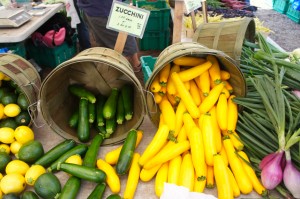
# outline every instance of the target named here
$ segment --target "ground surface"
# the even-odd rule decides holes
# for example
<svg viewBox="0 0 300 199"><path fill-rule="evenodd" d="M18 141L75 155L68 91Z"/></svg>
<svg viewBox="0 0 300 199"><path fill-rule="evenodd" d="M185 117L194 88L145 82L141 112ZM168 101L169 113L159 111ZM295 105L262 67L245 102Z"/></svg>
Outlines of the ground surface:
<svg viewBox="0 0 300 199"><path fill-rule="evenodd" d="M290 19L285 15L278 12L274 10L261 7L258 7L257 13L256 11L255 14L260 20L264 22L264 26L268 27L269 28L274 32L269 35L269 37L273 40L281 47L287 51L291 51L297 48L300 48L300 24L295 23L295 22Z"/></svg>

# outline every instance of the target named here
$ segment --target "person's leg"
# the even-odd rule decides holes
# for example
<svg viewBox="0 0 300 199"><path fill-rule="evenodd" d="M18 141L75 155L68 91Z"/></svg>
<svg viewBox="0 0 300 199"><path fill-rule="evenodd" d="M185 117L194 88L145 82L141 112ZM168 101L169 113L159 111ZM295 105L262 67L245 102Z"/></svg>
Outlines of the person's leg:
<svg viewBox="0 0 300 199"><path fill-rule="evenodd" d="M80 47L80 51L87 49L87 48L91 48L91 45L89 31L87 27L87 26L82 18L80 10L78 7L77 2L77 0L74 0L74 5L78 15L81 23L77 24L77 27L76 27L78 35L77 35L79 42Z"/></svg>

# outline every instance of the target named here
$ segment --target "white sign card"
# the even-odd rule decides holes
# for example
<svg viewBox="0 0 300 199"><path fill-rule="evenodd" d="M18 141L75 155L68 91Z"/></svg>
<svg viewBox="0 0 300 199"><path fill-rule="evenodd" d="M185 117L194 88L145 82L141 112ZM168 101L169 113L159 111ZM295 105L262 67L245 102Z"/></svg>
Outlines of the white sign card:
<svg viewBox="0 0 300 199"><path fill-rule="evenodd" d="M114 30L120 32L124 32L128 33L128 34L138 38L142 38L144 33L145 28L150 14L150 11L135 7L128 4L122 3L123 2L114 1L111 8L110 13L106 27L109 29Z"/></svg>
<svg viewBox="0 0 300 199"><path fill-rule="evenodd" d="M184 0L186 8L187 13L189 13L199 8L199 6L200 8L202 4L201 3L206 0Z"/></svg>

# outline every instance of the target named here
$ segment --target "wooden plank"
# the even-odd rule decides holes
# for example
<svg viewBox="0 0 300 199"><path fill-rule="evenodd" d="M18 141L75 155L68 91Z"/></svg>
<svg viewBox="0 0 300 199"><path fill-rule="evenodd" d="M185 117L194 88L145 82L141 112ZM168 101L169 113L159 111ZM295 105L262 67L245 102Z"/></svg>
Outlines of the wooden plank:
<svg viewBox="0 0 300 199"><path fill-rule="evenodd" d="M114 49L116 51L122 54L122 53L124 49L128 34L129 33L123 32L119 32L116 42Z"/></svg>
<svg viewBox="0 0 300 199"><path fill-rule="evenodd" d="M182 1L175 1L174 16L173 25L174 23L173 34L173 39L172 44L177 43L181 41L182 27L183 18L183 14L184 2Z"/></svg>

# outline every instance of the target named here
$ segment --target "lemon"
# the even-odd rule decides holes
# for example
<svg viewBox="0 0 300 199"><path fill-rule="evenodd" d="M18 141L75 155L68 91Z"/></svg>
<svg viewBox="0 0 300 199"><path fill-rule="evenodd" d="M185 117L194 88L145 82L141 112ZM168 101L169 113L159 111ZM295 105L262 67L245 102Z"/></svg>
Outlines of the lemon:
<svg viewBox="0 0 300 199"><path fill-rule="evenodd" d="M12 128L8 127L4 127L0 128L0 142L7 144L9 144L15 141L14 136L14 130Z"/></svg>
<svg viewBox="0 0 300 199"><path fill-rule="evenodd" d="M16 141L17 141L22 144L23 144L29 141L34 140L34 133L30 127L26 126L20 126L15 129L14 134Z"/></svg>
<svg viewBox="0 0 300 199"><path fill-rule="evenodd" d="M17 116L21 111L21 107L20 109L19 105L15 104L7 104L4 108L4 114L9 117L13 117Z"/></svg>
<svg viewBox="0 0 300 199"><path fill-rule="evenodd" d="M82 165L82 161L83 163L81 156L77 154L76 154L74 155L73 155L68 158L67 158L65 162L68 163L77 164L78 165Z"/></svg>
<svg viewBox="0 0 300 199"><path fill-rule="evenodd" d="M1 102L0 104L0 119L2 119L4 115L4 106Z"/></svg>
<svg viewBox="0 0 300 199"><path fill-rule="evenodd" d="M39 165L32 165L27 171L25 175L25 180L28 185L33 186L39 176L45 173L46 173L46 169L43 166Z"/></svg>
<svg viewBox="0 0 300 199"><path fill-rule="evenodd" d="M22 144L17 141L14 141L14 142L10 144L10 150L13 154L17 154L22 145Z"/></svg>
<svg viewBox="0 0 300 199"><path fill-rule="evenodd" d="M10 154L10 149L9 145L5 144L0 144L0 152L4 152L8 154Z"/></svg>
<svg viewBox="0 0 300 199"><path fill-rule="evenodd" d="M18 173L24 176L29 168L29 165L25 162L20 160L14 159L16 160L13 160L7 164L6 169L5 167L6 174L17 173Z"/></svg>
<svg viewBox="0 0 300 199"><path fill-rule="evenodd" d="M22 192L25 188L26 186L25 177L18 173L12 173L4 176L1 180L0 185L1 191L5 194L13 193L18 194Z"/></svg>

